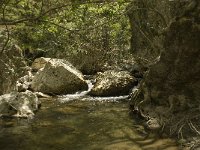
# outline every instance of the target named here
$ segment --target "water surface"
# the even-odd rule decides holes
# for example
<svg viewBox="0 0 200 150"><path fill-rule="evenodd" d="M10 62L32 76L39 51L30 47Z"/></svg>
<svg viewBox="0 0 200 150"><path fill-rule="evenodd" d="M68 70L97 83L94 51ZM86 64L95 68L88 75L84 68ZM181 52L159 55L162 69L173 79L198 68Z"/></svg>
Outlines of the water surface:
<svg viewBox="0 0 200 150"><path fill-rule="evenodd" d="M138 125L129 114L128 104L127 101L113 101L108 98L101 102L99 99L90 98L81 99L61 102L55 99L43 99L41 109L36 114L34 118L30 120L22 119L0 119L0 150L152 150L176 150L178 149L175 142L170 139L162 139L153 135L150 136L144 131L142 126Z"/></svg>

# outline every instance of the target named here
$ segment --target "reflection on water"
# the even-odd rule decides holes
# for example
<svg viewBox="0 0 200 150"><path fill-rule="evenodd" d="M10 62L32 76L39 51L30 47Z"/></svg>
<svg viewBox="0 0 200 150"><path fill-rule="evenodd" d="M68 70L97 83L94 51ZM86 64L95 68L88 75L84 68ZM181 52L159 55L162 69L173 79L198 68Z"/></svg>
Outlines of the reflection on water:
<svg viewBox="0 0 200 150"><path fill-rule="evenodd" d="M160 139L153 136L148 136L141 126L137 125L129 115L128 105L127 102L112 102L104 101L106 102L97 101L77 100L69 101L65 103L61 103L55 100L43 100L41 109L36 114L35 118L31 120L15 119L0 119L0 150L177 150L176 143L169 139Z"/></svg>

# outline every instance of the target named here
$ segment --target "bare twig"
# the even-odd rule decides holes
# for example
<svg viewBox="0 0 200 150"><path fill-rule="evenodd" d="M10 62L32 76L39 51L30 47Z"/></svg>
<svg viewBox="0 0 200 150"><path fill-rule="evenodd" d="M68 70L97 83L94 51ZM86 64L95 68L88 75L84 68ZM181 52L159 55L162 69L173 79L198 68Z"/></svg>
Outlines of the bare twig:
<svg viewBox="0 0 200 150"><path fill-rule="evenodd" d="M78 31L76 30L71 30L63 26L50 21L44 20L40 20L41 22L45 22L53 25L68 31L72 32L73 31Z"/></svg>
<svg viewBox="0 0 200 150"><path fill-rule="evenodd" d="M2 56L2 54L4 51L10 39L10 33L8 27L9 26L5 23L6 30L7 34L7 38L5 43L4 44L0 53ZM4 4L3 11L3 20L5 20L5 11L7 6L10 1L11 0L8 0L7 3Z"/></svg>
<svg viewBox="0 0 200 150"><path fill-rule="evenodd" d="M0 25L5 25L5 23L8 25L14 25L22 23L29 21L35 21L40 19L44 16L49 14L50 13L58 10L62 10L64 8L72 5L72 3L69 3L61 5L51 8L44 12L40 11L41 12L37 17L31 18L24 18L16 20L12 20L0 22ZM98 0L94 1L87 1L75 4L78 5L93 4L111 3L115 3L118 1L114 0ZM131 2L128 0L123 3L126 3ZM41 6L41 11L43 8L43 6Z"/></svg>
<svg viewBox="0 0 200 150"><path fill-rule="evenodd" d="M193 131L199 135L200 135L200 131L198 131L196 127L195 127L191 121L191 119L188 124Z"/></svg>
<svg viewBox="0 0 200 150"><path fill-rule="evenodd" d="M182 124L178 131L178 139L180 134L181 138L182 139L183 139L183 135L182 130L185 125L184 123L183 126Z"/></svg>
<svg viewBox="0 0 200 150"><path fill-rule="evenodd" d="M125 13L129 11L135 12L138 11L142 10L146 10L154 12L159 15L163 22L165 27L169 26L168 25L166 20L163 14L156 9L150 8L138 8L131 10L132 8L131 6L129 9L125 11Z"/></svg>

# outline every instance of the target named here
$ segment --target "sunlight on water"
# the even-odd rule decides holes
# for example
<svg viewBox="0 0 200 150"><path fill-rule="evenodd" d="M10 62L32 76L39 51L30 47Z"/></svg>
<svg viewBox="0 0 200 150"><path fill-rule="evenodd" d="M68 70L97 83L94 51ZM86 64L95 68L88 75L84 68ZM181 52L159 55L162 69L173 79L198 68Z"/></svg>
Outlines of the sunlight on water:
<svg viewBox="0 0 200 150"><path fill-rule="evenodd" d="M129 96L130 95L124 95L126 96L122 96L110 97L89 97L83 98L80 100L93 101L108 102L117 102L121 100L127 100Z"/></svg>

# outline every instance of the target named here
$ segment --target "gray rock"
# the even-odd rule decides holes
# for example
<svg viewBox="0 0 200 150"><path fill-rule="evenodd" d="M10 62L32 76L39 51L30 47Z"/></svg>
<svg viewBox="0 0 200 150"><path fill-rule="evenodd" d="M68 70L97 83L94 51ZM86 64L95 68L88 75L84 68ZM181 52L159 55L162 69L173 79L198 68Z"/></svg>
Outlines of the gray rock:
<svg viewBox="0 0 200 150"><path fill-rule="evenodd" d="M31 67L34 71L38 71L39 69L44 68L47 63L51 60L51 58L47 58L41 57L40 58L36 58L32 64Z"/></svg>
<svg viewBox="0 0 200 150"><path fill-rule="evenodd" d="M68 62L64 60L60 59L51 59L45 66L43 70L39 71L34 77L32 82L31 87L34 91L36 91L48 94L67 94L72 93L83 90L87 90L88 86L86 82L83 78L83 76L81 72L80 72Z"/></svg>
<svg viewBox="0 0 200 150"><path fill-rule="evenodd" d="M158 119L154 118L152 118L148 120L145 125L148 129L153 130L158 130L162 127L161 126L159 122Z"/></svg>
<svg viewBox="0 0 200 150"><path fill-rule="evenodd" d="M29 89L29 88L31 84L31 80L32 82L33 77L32 73L29 71L28 70L28 75L26 75L18 79L16 83L16 88L18 92L23 92Z"/></svg>
<svg viewBox="0 0 200 150"><path fill-rule="evenodd" d="M33 117L34 115L34 111L38 110L39 102L37 97L36 94L35 94L30 91L25 91L27 92L12 92L9 94L5 94L1 96L0 97L0 116L6 116L23 117Z"/></svg>
<svg viewBox="0 0 200 150"><path fill-rule="evenodd" d="M102 73L98 73L96 78L96 82L94 85L94 86L90 92L90 95L97 96L115 96L124 95L128 94L130 89L135 85L137 84L137 80L132 76L131 76L129 72L125 71L121 71L109 70Z"/></svg>
<svg viewBox="0 0 200 150"><path fill-rule="evenodd" d="M29 87L30 83L28 82L21 83L17 81L16 87L17 85L17 90L18 92L22 92L26 91Z"/></svg>

